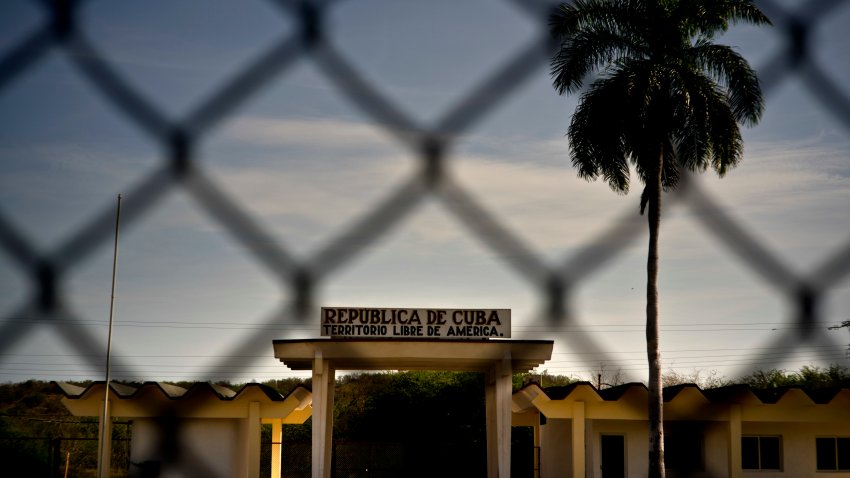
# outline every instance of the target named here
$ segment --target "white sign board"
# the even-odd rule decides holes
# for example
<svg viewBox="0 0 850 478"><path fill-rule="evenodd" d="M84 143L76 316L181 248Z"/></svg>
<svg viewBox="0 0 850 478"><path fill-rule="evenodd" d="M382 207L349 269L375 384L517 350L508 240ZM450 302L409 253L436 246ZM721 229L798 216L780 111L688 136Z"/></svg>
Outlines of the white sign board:
<svg viewBox="0 0 850 478"><path fill-rule="evenodd" d="M324 307L321 310L321 336L340 337L356 337L360 338L373 337L467 339L510 338L510 309L426 309Z"/></svg>

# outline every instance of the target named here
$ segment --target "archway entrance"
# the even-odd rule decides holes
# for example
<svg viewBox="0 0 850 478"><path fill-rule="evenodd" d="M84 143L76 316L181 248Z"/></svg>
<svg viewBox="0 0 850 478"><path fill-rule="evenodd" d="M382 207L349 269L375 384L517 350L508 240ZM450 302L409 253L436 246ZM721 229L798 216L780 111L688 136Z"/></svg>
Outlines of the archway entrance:
<svg viewBox="0 0 850 478"><path fill-rule="evenodd" d="M275 357L293 370L312 370L313 413L312 432L312 478L331 478L331 462L335 374L337 370L440 370L484 372L486 377L485 386L488 478L506 478L510 477L512 373L529 372L551 358L553 341L496 339L477 340L386 338L329 338L325 339L274 340Z"/></svg>

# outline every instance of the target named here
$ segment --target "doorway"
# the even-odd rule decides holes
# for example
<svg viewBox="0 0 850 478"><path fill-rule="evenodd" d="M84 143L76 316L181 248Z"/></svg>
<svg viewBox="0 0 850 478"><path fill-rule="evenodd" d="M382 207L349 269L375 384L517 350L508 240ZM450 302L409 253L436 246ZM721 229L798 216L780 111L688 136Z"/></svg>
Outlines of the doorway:
<svg viewBox="0 0 850 478"><path fill-rule="evenodd" d="M601 464L602 478L626 478L625 463L625 435L601 435Z"/></svg>

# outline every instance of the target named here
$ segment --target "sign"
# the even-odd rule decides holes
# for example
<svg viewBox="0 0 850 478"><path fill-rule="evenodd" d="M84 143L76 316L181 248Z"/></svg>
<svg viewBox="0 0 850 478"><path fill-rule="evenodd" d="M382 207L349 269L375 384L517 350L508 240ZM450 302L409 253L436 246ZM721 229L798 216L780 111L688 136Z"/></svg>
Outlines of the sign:
<svg viewBox="0 0 850 478"><path fill-rule="evenodd" d="M467 339L510 338L510 309L426 309L322 307L321 312L321 336L362 338L369 337Z"/></svg>

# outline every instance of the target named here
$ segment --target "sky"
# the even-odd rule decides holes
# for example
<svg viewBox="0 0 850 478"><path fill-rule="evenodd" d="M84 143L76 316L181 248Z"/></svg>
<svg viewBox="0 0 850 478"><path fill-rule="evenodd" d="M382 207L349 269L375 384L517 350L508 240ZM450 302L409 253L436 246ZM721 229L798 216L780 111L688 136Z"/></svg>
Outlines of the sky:
<svg viewBox="0 0 850 478"><path fill-rule="evenodd" d="M638 209L640 185L626 195L615 194L603 183L577 179L564 135L578 98L558 96L551 86L538 9L499 1L435 2L370 0L330 2L324 21L330 51L342 57L415 132L438 131L459 107L513 61L529 66L527 74L511 77L507 88L484 100L483 112L448 132L445 181L464 193L536 261L572 280L564 293L565 316L546 318L547 298L540 283L519 271L512 256L482 240L447 197L429 193L362 250L343 240L342 256L315 285L313 311L304 318L292 313L293 289L262 256L257 256L182 183L149 194L150 207L121 226L113 338L114 378L132 380L260 380L298 376L273 358L271 340L319 336L318 306L477 308L511 308L513 338L555 340L553 358L534 372L594 380L600 372L635 381L645 380L644 319L646 233ZM762 74L767 102L762 122L745 130L744 162L722 179L706 172L682 195L666 195L661 237L661 344L665 369L688 376L734 378L757 368L795 370L804 365L847 364L848 331L826 328L850 317L850 285L846 254L850 238L850 113L849 2L836 2L825 14L803 2L764 3L777 16L774 28L735 27L718 41L735 46ZM102 379L110 301L112 242L104 239L77 255L59 281L62 311L42 315L31 307L37 290L32 271L8 245L14 235L43 257L54 257L100 218L110 218L119 194L131 195L169 160L164 144L101 92L78 66L88 53L55 47L41 54L16 75L0 79L0 223L5 233L0 248L0 345L0 381ZM315 55L299 55L199 136L191 157L204 179L252 220L270 247L282 250L300 264L312 265L375 209L414 184L423 162L399 129L340 89L340 75ZM270 2L178 2L87 2L78 13L79 28L131 90L172 123L190 118L221 89L270 49L298 36L298 17ZM6 0L0 6L0 64L48 21L38 1ZM809 38L810 54L799 71L781 69L785 48L783 12L820 17ZM807 281L821 292L810 340L800 340L794 281ZM712 221L716 210L758 246L740 253ZM596 263L591 246L620 243ZM817 285L835 263L841 272L829 284ZM841 94L827 99L820 75ZM633 225L617 234L615 224Z"/></svg>

